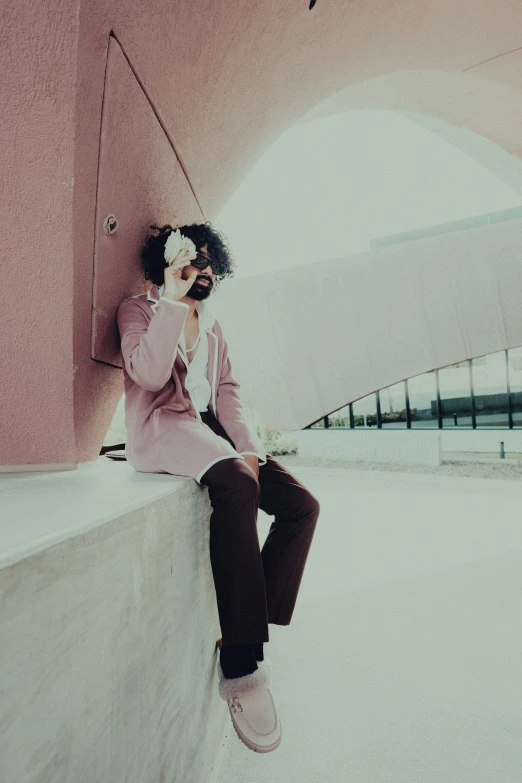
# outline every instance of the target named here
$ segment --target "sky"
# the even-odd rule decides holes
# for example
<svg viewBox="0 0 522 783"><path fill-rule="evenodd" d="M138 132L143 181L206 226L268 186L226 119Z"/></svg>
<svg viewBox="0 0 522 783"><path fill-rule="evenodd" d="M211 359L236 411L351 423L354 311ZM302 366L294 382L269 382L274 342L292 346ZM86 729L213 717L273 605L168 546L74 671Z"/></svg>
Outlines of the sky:
<svg viewBox="0 0 522 783"><path fill-rule="evenodd" d="M281 136L256 163L213 223L227 235L236 260L235 279L366 251L372 239L522 205L521 196L474 159L400 112L365 110L334 115L293 126Z"/></svg>

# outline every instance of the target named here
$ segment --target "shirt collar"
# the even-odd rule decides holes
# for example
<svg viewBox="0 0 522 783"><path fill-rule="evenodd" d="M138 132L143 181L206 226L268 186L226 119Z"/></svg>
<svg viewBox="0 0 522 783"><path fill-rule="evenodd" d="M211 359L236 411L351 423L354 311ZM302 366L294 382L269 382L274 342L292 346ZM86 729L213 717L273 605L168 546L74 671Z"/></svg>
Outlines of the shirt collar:
<svg viewBox="0 0 522 783"><path fill-rule="evenodd" d="M196 306L199 316L200 322L204 330L208 331L212 329L215 320L215 316L208 309L206 300L199 300ZM159 301L159 297L163 295L165 285L163 284L158 287L154 285L149 291L148 296L149 301Z"/></svg>

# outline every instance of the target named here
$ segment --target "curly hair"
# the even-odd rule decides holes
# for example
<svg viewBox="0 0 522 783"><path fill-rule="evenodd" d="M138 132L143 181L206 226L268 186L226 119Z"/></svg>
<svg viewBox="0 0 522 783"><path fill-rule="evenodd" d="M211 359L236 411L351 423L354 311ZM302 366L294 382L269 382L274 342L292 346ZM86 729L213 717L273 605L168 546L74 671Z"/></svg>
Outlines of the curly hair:
<svg viewBox="0 0 522 783"><path fill-rule="evenodd" d="M226 242L225 236L217 230L208 221L204 223L179 226L175 228L168 224L161 226L153 225L149 227L156 233L147 236L141 252L141 261L145 279L151 281L159 287L164 283L164 270L167 264L164 258L164 248L169 235L179 228L182 235L192 240L199 252L203 246L207 244L207 253L213 260L218 261L224 266L225 270L222 274L216 276L213 286L213 292L218 287L221 280L234 275L234 260Z"/></svg>

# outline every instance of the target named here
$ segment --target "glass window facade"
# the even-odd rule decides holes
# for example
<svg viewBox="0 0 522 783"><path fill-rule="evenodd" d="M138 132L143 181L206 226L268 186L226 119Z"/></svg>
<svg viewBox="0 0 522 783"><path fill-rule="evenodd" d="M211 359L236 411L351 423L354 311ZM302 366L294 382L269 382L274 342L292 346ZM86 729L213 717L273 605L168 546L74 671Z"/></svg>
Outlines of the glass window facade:
<svg viewBox="0 0 522 783"><path fill-rule="evenodd" d="M377 416L376 393L373 393L357 401L352 404L354 424L354 428L360 428L364 427L373 428L377 428Z"/></svg>
<svg viewBox="0 0 522 783"><path fill-rule="evenodd" d="M501 351L419 375L371 394L317 421L310 428L333 428L432 429L442 427L452 429L459 427L463 429L478 428L506 429L512 427L522 427L522 347Z"/></svg>
<svg viewBox="0 0 522 783"><path fill-rule="evenodd" d="M344 407L333 413L328 416L328 427L331 428L335 427L340 428L350 428L350 406L348 405Z"/></svg>
<svg viewBox="0 0 522 783"><path fill-rule="evenodd" d="M510 391L513 427L522 427L522 347L508 350L508 372Z"/></svg>
<svg viewBox="0 0 522 783"><path fill-rule="evenodd" d="M475 407L476 427L481 428L493 427L498 428L509 428L506 352L502 351L471 360L472 373L473 395Z"/></svg>
<svg viewBox="0 0 522 783"><path fill-rule="evenodd" d="M382 429L405 429L407 425L406 404L405 383L401 382L386 388L379 391L381 422Z"/></svg>
<svg viewBox="0 0 522 783"><path fill-rule="evenodd" d="M438 370L440 400L443 428L469 428L473 427L470 376L470 361L464 361Z"/></svg>
<svg viewBox="0 0 522 783"><path fill-rule="evenodd" d="M410 378L406 383L408 394L411 428L428 429L438 428L437 397L437 383L436 370Z"/></svg>

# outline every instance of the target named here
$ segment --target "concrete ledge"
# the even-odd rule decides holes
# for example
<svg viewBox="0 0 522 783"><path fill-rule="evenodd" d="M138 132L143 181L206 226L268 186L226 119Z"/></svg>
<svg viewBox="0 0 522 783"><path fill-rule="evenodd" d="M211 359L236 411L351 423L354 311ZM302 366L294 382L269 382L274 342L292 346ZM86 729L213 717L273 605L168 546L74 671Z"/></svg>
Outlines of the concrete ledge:
<svg viewBox="0 0 522 783"><path fill-rule="evenodd" d="M507 458L501 459L498 457L492 457L478 456L474 454L470 454L462 455L458 453L447 452L442 454L442 460L448 462L456 462L458 463L462 462L481 463L501 465L513 465L517 466L519 463L519 459Z"/></svg>
<svg viewBox="0 0 522 783"><path fill-rule="evenodd" d="M299 443L299 456L360 461L406 464L438 465L445 460L484 462L495 464L518 464L522 458L522 428L510 430L464 429L434 429L430 430L414 429L353 429L332 427L325 429L320 428L295 431L284 431L285 437ZM500 443L504 442L505 459L500 459Z"/></svg>
<svg viewBox="0 0 522 783"><path fill-rule="evenodd" d="M52 472L75 470L77 469L77 463L57 463L41 464L37 463L35 464L5 465L0 465L0 473L10 473L45 472L54 471Z"/></svg>
<svg viewBox="0 0 522 783"><path fill-rule="evenodd" d="M0 649L1 706L0 779L20 783L64 783L69 781L151 783L164 779L176 783L205 783L214 777L229 716L217 690L215 641L220 634L208 548L208 527L211 509L207 489L188 478L138 473L127 464L102 457L74 472L0 476L0 501L3 512L0 579L2 642Z"/></svg>
<svg viewBox="0 0 522 783"><path fill-rule="evenodd" d="M148 506L156 500L180 492L193 498L207 498L209 510L208 492L191 479L162 474L136 472L125 462L112 461L105 457L99 457L96 461L80 464L76 470L59 472L11 473L0 476L0 500L4 522L0 528L0 568L70 537L84 533L129 511Z"/></svg>
<svg viewBox="0 0 522 783"><path fill-rule="evenodd" d="M328 429L303 430L292 433L293 439L299 443L299 455L303 457L316 457L326 459L338 459L374 462L390 462L404 464L441 465L440 436L430 432L426 433L415 431L355 430L330 428Z"/></svg>

